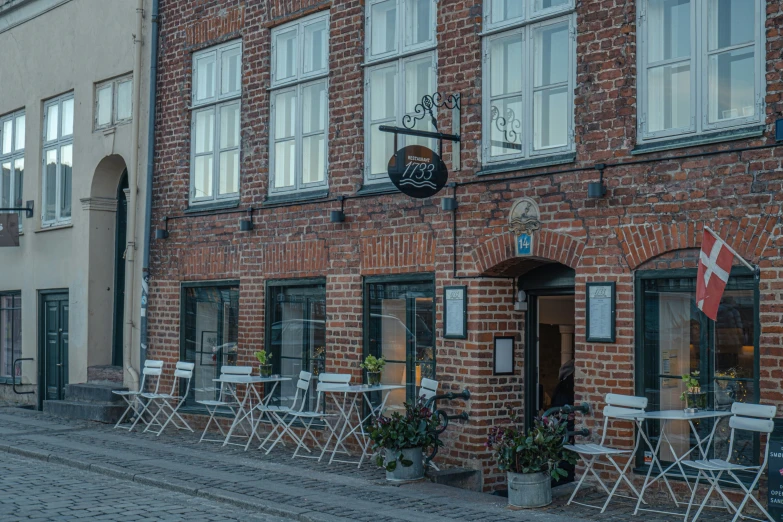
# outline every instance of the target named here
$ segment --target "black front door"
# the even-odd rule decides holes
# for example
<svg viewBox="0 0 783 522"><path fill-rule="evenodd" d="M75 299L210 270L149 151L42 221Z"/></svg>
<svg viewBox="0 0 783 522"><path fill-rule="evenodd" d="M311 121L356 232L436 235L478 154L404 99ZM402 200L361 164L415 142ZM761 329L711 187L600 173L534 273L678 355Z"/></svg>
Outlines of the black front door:
<svg viewBox="0 0 783 522"><path fill-rule="evenodd" d="M43 391L45 400L62 400L64 396L64 389L68 381L68 344L69 306L67 293L58 293L42 295L42 307L41 324L43 343Z"/></svg>
<svg viewBox="0 0 783 522"><path fill-rule="evenodd" d="M123 362L124 305L125 293L125 259L127 220L127 200L124 189L128 188L127 170L123 174L118 187L117 196L118 203L116 219L115 236L114 301L113 326L113 339L112 362L113 366L122 366Z"/></svg>

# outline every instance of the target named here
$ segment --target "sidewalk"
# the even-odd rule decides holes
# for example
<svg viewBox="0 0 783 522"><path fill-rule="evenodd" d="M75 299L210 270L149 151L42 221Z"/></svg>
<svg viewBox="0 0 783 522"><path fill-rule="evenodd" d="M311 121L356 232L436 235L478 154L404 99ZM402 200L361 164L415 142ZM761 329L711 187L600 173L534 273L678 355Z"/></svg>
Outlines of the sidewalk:
<svg viewBox="0 0 783 522"><path fill-rule="evenodd" d="M263 513L305 521L335 521L354 520L378 522L443 522L453 520L507 522L517 521L560 522L564 520L640 520L631 515L631 505L614 503L607 514L601 515L598 510L563 505L563 499L544 510L518 511L509 509L504 498L423 482L399 486L390 485L385 481L384 472L367 463L360 469L348 464L327 465L312 459L291 459L289 450L282 449L267 456L252 450L246 452L236 447L223 447L216 443L198 443L199 434L168 432L159 437L138 432L130 433L99 424L55 418L35 411L0 406L0 451L60 464L140 484L177 492ZM645 516L645 520L664 520L663 516Z"/></svg>

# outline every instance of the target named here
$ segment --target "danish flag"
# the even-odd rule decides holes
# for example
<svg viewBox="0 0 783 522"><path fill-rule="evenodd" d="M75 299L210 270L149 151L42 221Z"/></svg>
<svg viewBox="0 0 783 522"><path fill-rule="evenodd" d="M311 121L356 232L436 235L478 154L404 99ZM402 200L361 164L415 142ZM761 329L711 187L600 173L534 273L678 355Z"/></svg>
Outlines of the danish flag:
<svg viewBox="0 0 783 522"><path fill-rule="evenodd" d="M730 272L735 253L724 241L712 233L709 229L704 229L697 279L696 298L697 307L708 317L714 321L716 320L719 306Z"/></svg>

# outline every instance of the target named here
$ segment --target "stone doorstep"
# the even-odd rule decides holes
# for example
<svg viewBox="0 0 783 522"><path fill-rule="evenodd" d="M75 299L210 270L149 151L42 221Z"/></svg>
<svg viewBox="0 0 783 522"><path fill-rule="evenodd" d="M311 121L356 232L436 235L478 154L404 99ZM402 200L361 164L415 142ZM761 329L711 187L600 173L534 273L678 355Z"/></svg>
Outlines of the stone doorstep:
<svg viewBox="0 0 783 522"><path fill-rule="evenodd" d="M109 382L121 385L123 382L123 368L120 366L102 365L104 366L91 366L87 368L87 382L103 382L107 383Z"/></svg>
<svg viewBox="0 0 783 522"><path fill-rule="evenodd" d="M69 384L65 386L65 400L74 401L126 404L124 400L119 396L112 392L118 390L128 391L126 387L112 383L88 383L79 384Z"/></svg>
<svg viewBox="0 0 783 522"><path fill-rule="evenodd" d="M59 401L53 401L45 400L43 403L43 409L45 413L60 417L93 421L110 424L116 423L125 410L125 405L118 403L93 402L65 400Z"/></svg>

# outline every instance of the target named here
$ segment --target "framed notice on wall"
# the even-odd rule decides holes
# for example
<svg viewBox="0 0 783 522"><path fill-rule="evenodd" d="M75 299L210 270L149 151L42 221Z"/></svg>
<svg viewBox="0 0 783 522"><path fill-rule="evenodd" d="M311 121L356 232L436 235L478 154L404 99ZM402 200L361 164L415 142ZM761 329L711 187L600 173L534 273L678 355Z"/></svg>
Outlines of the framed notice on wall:
<svg viewBox="0 0 783 522"><path fill-rule="evenodd" d="M455 339L467 339L467 321L466 300L467 286L447 286L444 290L444 338Z"/></svg>
<svg viewBox="0 0 783 522"><path fill-rule="evenodd" d="M610 343L616 342L615 325L615 317L616 313L615 306L615 282L603 282L601 283L587 283L586 317L587 329L587 342Z"/></svg>

